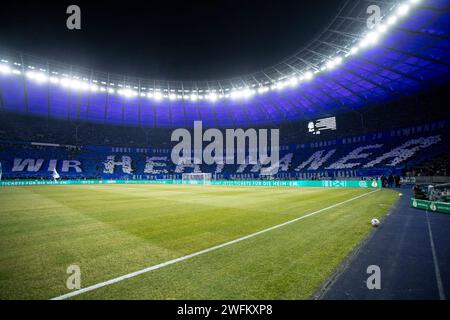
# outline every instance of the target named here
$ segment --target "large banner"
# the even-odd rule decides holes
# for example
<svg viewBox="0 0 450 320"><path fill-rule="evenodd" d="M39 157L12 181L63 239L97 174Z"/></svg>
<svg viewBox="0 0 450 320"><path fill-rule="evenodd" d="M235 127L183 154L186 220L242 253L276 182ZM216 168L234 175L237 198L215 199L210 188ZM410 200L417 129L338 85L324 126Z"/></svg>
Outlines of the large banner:
<svg viewBox="0 0 450 320"><path fill-rule="evenodd" d="M433 212L450 213L450 203L425 200L421 200L413 198L412 197L410 203L411 207L418 209L431 211Z"/></svg>
<svg viewBox="0 0 450 320"><path fill-rule="evenodd" d="M346 188L381 188L381 182L377 180L266 180L248 180L250 181L242 180L216 180L211 182L211 184L216 185L244 186L282 186L291 187L323 187Z"/></svg>
<svg viewBox="0 0 450 320"><path fill-rule="evenodd" d="M179 180L62 180L58 181L44 180L5 180L0 182L0 186L16 186L39 185L71 185L94 184L187 184L194 185L203 184L225 186L256 186L279 187L321 187L344 188L381 188L381 181L377 180L265 180L221 180L203 181L189 180L185 181Z"/></svg>

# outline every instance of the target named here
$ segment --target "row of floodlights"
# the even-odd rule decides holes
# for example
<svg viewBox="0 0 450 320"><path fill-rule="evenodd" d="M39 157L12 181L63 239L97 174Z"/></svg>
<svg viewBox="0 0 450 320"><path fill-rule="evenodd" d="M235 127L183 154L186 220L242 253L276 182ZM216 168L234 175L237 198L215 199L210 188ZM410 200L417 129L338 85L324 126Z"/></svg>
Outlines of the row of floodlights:
<svg viewBox="0 0 450 320"><path fill-rule="evenodd" d="M188 100L192 101L203 100L214 101L225 98L238 99L249 98L257 94L263 94L272 90L281 90L287 87L297 87L300 83L312 80L316 74L328 70L332 70L342 63L344 59L378 43L380 39L389 29L410 12L412 6L420 2L420 0L410 0L398 6L393 14L386 18L371 31L363 36L356 45L348 50L344 55L340 55L327 59L320 68L314 68L314 70L307 70L279 80L271 84L234 89L216 90L177 90L179 91L171 90L150 89L148 92L146 88L132 87L103 82L65 75L60 76L57 72L48 73L45 69L36 70L33 66L28 66L25 76L30 79L38 83L53 83L72 90L98 92L106 92L110 94L117 94L127 97L147 97L156 100L168 99L171 100ZM16 62L10 67L8 60L0 60L0 74L7 74L20 75L23 73L21 69L21 64Z"/></svg>

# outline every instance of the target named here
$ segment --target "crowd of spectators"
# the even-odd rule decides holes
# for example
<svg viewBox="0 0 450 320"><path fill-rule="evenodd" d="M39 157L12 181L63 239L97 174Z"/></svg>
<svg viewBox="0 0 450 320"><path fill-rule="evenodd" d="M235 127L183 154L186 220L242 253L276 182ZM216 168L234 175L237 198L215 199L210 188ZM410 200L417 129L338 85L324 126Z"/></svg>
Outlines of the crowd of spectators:
<svg viewBox="0 0 450 320"><path fill-rule="evenodd" d="M5 113L0 116L0 141L16 141L52 143L66 145L90 145L113 146L141 147L151 145L161 147L165 145L170 139L170 132L166 129L162 129L131 127L118 126L53 119L46 119L35 117Z"/></svg>
<svg viewBox="0 0 450 320"><path fill-rule="evenodd" d="M387 176L382 175L380 178L383 187L386 188L400 188L401 186L401 177L398 175L393 175L391 174Z"/></svg>
<svg viewBox="0 0 450 320"><path fill-rule="evenodd" d="M450 151L446 151L440 155L424 162L419 165L414 167L407 170L405 174L407 176L415 177L426 176L450 176Z"/></svg>

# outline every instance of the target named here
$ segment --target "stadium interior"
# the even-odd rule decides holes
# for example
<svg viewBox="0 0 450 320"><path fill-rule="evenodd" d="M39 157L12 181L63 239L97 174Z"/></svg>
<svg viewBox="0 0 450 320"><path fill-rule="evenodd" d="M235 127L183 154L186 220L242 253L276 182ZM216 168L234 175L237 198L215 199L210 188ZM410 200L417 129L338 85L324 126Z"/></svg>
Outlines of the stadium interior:
<svg viewBox="0 0 450 320"><path fill-rule="evenodd" d="M319 135L308 134L308 120L287 123L280 127L280 171L269 178L280 179L298 179L375 178L392 175L410 176L414 172L420 174L448 176L449 125L448 112L441 104L442 98L449 95L445 87L433 91L376 106L360 111L349 111L338 115L339 129L323 132ZM55 168L64 179L180 179L183 173L210 172L218 179L261 179L259 165L201 165L173 164L170 158L173 144L170 140L172 128L131 127L119 125L91 123L77 119L53 119L50 114L45 118L23 114L3 112L0 133L3 177L11 179L52 179L52 173Z"/></svg>
<svg viewBox="0 0 450 320"><path fill-rule="evenodd" d="M386 14L382 18L382 27L360 35L366 23L368 1L346 1L335 18L304 48L279 63L261 71L224 80L186 81L143 79L91 70L0 47L0 267L0 299L309 299L447 299L450 295L450 218L450 178L450 2L445 0L375 1ZM225 136L226 129L279 130L279 146L268 150L280 154L275 174L262 174L263 164L215 164L174 162L170 155L177 142L170 138L176 129L185 129L193 135L195 121L202 121L203 130L216 129ZM86 273L82 287L74 291L64 288L65 267L74 262ZM383 290L366 291L367 265L379 264L383 273ZM187 174L208 174L210 181L199 187L184 179ZM23 241L43 244L21 247ZM410 272L404 277L405 265L413 266ZM252 150L242 150L247 157ZM264 193L263 182L269 183Z"/></svg>

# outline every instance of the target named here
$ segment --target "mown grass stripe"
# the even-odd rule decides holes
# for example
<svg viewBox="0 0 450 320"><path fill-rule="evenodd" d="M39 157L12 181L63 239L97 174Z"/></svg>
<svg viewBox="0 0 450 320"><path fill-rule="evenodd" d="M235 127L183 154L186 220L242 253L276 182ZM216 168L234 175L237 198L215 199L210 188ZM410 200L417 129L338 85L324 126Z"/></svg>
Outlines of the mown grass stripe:
<svg viewBox="0 0 450 320"><path fill-rule="evenodd" d="M374 193L379 191L379 189L354 197L310 213L274 226L250 234L225 243L221 244L187 255L177 258L155 265L105 281L62 295L53 298L50 300L63 300L69 298L113 284L124 280L130 278L162 268L166 266L190 259L194 257L232 245L256 236L285 226L322 212L326 211Z"/></svg>

